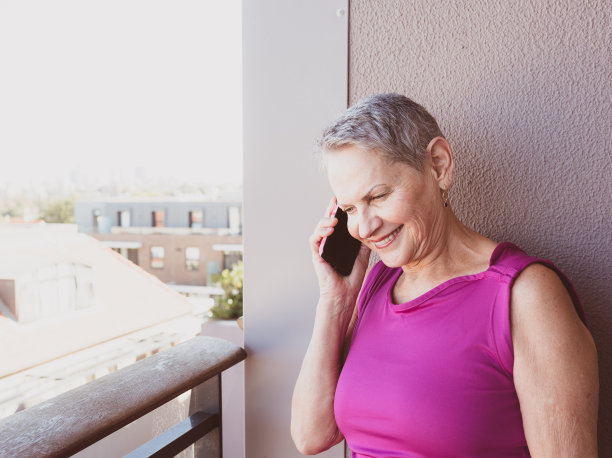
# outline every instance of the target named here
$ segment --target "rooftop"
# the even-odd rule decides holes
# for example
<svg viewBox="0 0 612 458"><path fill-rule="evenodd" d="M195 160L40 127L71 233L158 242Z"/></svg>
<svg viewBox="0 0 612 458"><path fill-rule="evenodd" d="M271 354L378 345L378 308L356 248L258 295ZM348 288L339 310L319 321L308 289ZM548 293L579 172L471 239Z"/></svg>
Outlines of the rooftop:
<svg viewBox="0 0 612 458"><path fill-rule="evenodd" d="M6 376L77 351L147 328L185 316L191 316L194 308L187 299L157 279L92 237L75 232L74 227L58 227L54 225L25 225L21 227L11 226L0 226L0 273L6 277L17 272L21 274L42 264L62 262L86 265L92 267L96 306L86 309L78 310L29 323L18 323L7 316L0 314L0 348L11 348L11 352L4 353L0 370L0 377Z"/></svg>
<svg viewBox="0 0 612 458"><path fill-rule="evenodd" d="M231 192L220 195L184 196L134 196L96 196L88 198L80 198L76 200L77 203L84 202L93 202L122 203L126 202L145 203L240 203L242 200L241 192Z"/></svg>

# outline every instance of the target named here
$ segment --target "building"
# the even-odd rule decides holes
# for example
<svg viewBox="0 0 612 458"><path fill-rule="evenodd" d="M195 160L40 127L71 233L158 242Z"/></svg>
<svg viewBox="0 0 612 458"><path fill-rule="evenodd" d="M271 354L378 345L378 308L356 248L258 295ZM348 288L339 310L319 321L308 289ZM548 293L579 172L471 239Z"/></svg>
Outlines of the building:
<svg viewBox="0 0 612 458"><path fill-rule="evenodd" d="M1 224L0 232L0 348L11 350L3 352L0 367L0 417L8 415L129 364L196 335L200 330L202 319L189 301L171 288L90 236L77 233L75 225L29 224Z"/></svg>
<svg viewBox="0 0 612 458"><path fill-rule="evenodd" d="M98 200L81 200L75 202L75 219L79 232L90 233L109 233L112 227L128 228L132 227L149 228L180 228L215 230L220 234L240 235L242 231L241 222L242 204L238 201L191 201L173 198L154 198L120 199L105 198Z"/></svg>
<svg viewBox="0 0 612 458"><path fill-rule="evenodd" d="M75 221L79 231L89 234L166 283L178 285L202 286L211 284L211 276L232 265L242 258L242 209L240 201L188 201L180 199L167 198L107 199L101 200L75 201Z"/></svg>

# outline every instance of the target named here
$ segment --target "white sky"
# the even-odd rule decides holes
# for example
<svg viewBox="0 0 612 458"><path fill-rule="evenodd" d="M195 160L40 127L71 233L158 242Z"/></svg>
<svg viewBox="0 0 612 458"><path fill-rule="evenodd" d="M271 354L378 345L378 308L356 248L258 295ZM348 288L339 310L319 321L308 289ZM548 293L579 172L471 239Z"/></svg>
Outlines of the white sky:
<svg viewBox="0 0 612 458"><path fill-rule="evenodd" d="M148 176L175 177L207 183L241 183L242 163L241 13L239 0L208 1L204 0L0 0L0 186L14 182L33 183L67 177L72 168L87 176L104 177L143 166Z"/></svg>

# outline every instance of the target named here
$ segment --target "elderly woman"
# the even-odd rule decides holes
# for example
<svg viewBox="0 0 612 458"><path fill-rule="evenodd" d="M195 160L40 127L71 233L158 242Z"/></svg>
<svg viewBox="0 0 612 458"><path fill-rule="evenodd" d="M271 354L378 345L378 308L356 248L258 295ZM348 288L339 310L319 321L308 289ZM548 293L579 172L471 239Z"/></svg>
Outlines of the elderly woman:
<svg viewBox="0 0 612 458"><path fill-rule="evenodd" d="M354 457L431 457L454 456L477 457L597 457L598 375L596 349L586 325L583 310L569 280L549 261L530 257L511 243L497 243L463 225L454 214L449 198L454 172L453 152L434 119L423 107L399 94L380 94L367 99L352 107L325 131L319 145L335 198L309 240L320 289L313 334L294 390L291 429L296 446L303 454L317 454L346 439ZM348 230L362 245L350 276L340 276L318 253L322 239L334 232L337 219L330 216L335 201L348 215ZM381 258L364 280L371 250Z"/></svg>

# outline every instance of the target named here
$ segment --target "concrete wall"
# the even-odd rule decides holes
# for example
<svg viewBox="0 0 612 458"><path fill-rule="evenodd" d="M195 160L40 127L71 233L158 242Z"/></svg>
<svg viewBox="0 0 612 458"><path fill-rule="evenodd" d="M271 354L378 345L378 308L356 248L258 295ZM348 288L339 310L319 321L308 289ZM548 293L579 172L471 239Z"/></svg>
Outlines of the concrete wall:
<svg viewBox="0 0 612 458"><path fill-rule="evenodd" d="M611 129L612 123L612 2L607 0L583 2L566 0L512 1L475 0L470 2L415 0L411 2L352 0L350 14L350 60L349 83L351 103L374 92L400 91L426 106L437 118L455 150L458 172L450 195L455 210L463 221L493 239L513 241L532 254L551 259L571 277L582 299L599 352L601 391L599 436L601 456L612 456L612 239L611 235L612 205Z"/></svg>
<svg viewBox="0 0 612 458"><path fill-rule="evenodd" d="M245 345L248 355L245 364L246 434L245 445L247 458L285 458L301 456L290 438L290 407L292 391L312 329L318 290L309 252L308 237L326 207L331 195L327 182L312 154L315 141L326 124L347 105L347 15L336 11L347 7L347 0L314 0L306 1L262 0L243 2L244 84L244 177ZM342 457L342 445L320 456Z"/></svg>

